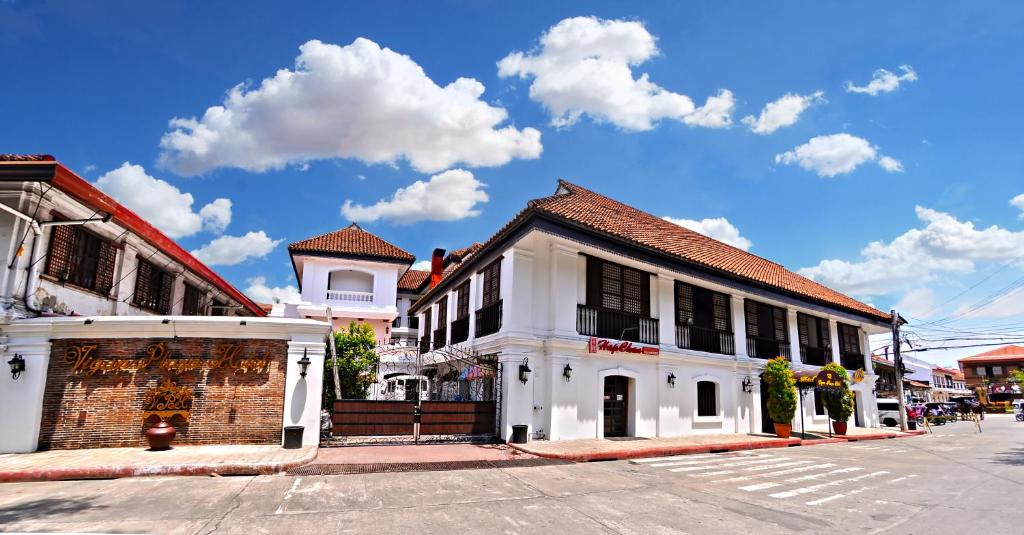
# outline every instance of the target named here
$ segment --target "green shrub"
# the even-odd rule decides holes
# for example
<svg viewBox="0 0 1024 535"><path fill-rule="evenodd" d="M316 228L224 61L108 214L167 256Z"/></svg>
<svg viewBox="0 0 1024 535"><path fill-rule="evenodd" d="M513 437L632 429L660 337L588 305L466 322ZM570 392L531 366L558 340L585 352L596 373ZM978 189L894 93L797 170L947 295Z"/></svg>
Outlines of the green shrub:
<svg viewBox="0 0 1024 535"><path fill-rule="evenodd" d="M823 400L830 418L834 421L847 421L853 413L855 409L855 399L853 393L849 388L849 376L847 370L837 363L832 362L825 365L822 369L833 371L839 378L843 384L842 389L837 391L827 391L822 393Z"/></svg>
<svg viewBox="0 0 1024 535"><path fill-rule="evenodd" d="M796 382L788 361L782 356L771 359L767 364L764 373L764 378L767 385L768 395L767 405L769 414L773 422L781 424L790 424L793 420L796 411L797 403Z"/></svg>

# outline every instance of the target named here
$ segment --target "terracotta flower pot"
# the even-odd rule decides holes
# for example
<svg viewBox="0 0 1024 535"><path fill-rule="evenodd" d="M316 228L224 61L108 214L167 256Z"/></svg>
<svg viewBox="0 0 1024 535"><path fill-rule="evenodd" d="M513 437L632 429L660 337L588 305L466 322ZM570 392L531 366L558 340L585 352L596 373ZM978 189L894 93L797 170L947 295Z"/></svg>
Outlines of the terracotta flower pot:
<svg viewBox="0 0 1024 535"><path fill-rule="evenodd" d="M157 451L169 449L172 442L176 435L176 429L166 422L161 421L145 431L145 436L151 450Z"/></svg>
<svg viewBox="0 0 1024 535"><path fill-rule="evenodd" d="M787 423L785 424L774 422L773 421L776 434L781 438L790 438L792 430L792 424Z"/></svg>
<svg viewBox="0 0 1024 535"><path fill-rule="evenodd" d="M840 435L846 435L847 431L847 426L848 422L844 421L832 421L833 431L834 429L835 434Z"/></svg>

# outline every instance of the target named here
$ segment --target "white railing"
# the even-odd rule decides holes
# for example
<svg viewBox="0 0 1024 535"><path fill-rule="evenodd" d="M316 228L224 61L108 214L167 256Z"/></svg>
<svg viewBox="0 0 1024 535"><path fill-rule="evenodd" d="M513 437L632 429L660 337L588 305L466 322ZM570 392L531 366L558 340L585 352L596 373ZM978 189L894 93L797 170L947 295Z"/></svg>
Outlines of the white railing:
<svg viewBox="0 0 1024 535"><path fill-rule="evenodd" d="M373 293L371 292L347 291L335 290L327 290L327 294L326 299L330 301L364 302L373 302Z"/></svg>

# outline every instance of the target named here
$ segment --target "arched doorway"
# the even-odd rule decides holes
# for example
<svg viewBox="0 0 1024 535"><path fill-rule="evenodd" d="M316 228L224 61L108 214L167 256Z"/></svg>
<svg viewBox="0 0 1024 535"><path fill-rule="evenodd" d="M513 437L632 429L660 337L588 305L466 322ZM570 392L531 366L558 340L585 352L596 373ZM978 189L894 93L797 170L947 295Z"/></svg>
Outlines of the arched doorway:
<svg viewBox="0 0 1024 535"><path fill-rule="evenodd" d="M628 437L630 424L629 417L630 406L629 399L629 390L630 378L622 375L609 375L604 378L603 410L604 422L604 437Z"/></svg>

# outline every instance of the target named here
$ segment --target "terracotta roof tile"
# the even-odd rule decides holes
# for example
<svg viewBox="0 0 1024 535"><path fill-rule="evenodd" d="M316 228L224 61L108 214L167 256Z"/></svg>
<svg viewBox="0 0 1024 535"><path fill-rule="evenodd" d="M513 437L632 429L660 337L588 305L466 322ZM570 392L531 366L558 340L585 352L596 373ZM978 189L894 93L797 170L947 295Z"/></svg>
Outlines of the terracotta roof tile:
<svg viewBox="0 0 1024 535"><path fill-rule="evenodd" d="M0 161L11 162L21 162L44 161L55 161L55 157L47 154L0 154Z"/></svg>
<svg viewBox="0 0 1024 535"><path fill-rule="evenodd" d="M994 362L1017 361L1024 361L1024 346L1014 345L1007 345L980 354L959 359L959 363L970 362Z"/></svg>
<svg viewBox="0 0 1024 535"><path fill-rule="evenodd" d="M430 275L430 271L408 269L399 280L397 286L399 290L416 291L427 280Z"/></svg>
<svg viewBox="0 0 1024 535"><path fill-rule="evenodd" d="M354 223L348 227L322 235L313 237L290 244L288 248L290 253L303 253L359 256L411 262L415 259L413 255L362 229Z"/></svg>

